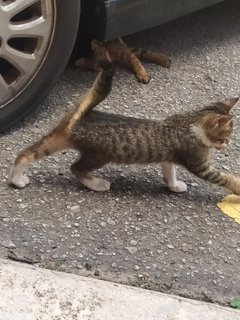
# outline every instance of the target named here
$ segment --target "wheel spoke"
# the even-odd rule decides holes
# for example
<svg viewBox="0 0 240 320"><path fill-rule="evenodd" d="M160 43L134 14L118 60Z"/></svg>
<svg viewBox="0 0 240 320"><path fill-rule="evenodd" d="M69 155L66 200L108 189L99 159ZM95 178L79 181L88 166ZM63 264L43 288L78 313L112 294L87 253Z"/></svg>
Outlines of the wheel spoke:
<svg viewBox="0 0 240 320"><path fill-rule="evenodd" d="M14 49L7 45L6 45L1 48L1 57L8 61L8 62L16 68L19 72L23 74L24 73L26 74L31 71L31 70L34 66L35 62L36 59L34 54L28 54Z"/></svg>
<svg viewBox="0 0 240 320"><path fill-rule="evenodd" d="M54 30L56 12L54 3L59 0L12 0L6 1L0 0L0 108L11 99L12 99L29 83L33 80L46 56L51 43Z"/></svg>
<svg viewBox="0 0 240 320"><path fill-rule="evenodd" d="M3 99L9 96L10 92L9 93L9 88L7 84L1 75L0 76L0 95L1 99Z"/></svg>
<svg viewBox="0 0 240 320"><path fill-rule="evenodd" d="M43 17L38 17L40 18L34 19L34 20L19 24L10 24L9 27L9 38L22 37L43 37L46 33L49 27L47 22L46 21Z"/></svg>
<svg viewBox="0 0 240 320"><path fill-rule="evenodd" d="M3 7L6 14L7 12L10 17L12 17L16 15L16 14L22 11L35 3L39 1L40 0L16 0L16 1Z"/></svg>

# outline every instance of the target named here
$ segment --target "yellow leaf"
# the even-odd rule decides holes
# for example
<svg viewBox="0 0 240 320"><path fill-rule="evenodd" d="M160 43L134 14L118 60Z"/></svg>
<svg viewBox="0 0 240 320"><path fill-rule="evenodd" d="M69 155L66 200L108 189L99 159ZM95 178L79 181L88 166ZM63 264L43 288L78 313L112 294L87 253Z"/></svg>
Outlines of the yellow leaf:
<svg viewBox="0 0 240 320"><path fill-rule="evenodd" d="M221 202L217 203L217 206L227 215L232 218L239 224L240 224L240 196L234 195L228 195L228 196L224 198Z"/></svg>

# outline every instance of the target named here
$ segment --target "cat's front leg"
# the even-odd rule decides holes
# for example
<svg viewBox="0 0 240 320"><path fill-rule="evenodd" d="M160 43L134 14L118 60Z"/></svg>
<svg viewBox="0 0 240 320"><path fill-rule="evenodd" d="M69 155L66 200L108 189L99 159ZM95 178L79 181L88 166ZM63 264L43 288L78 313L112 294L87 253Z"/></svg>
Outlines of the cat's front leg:
<svg viewBox="0 0 240 320"><path fill-rule="evenodd" d="M189 171L193 173L200 178L211 183L224 187L228 189L232 192L237 195L240 195L240 178L237 178L231 174L225 173L214 167L209 164L209 162L197 163L197 161L196 161L194 166L193 163L192 163L186 166Z"/></svg>
<svg viewBox="0 0 240 320"><path fill-rule="evenodd" d="M149 82L151 78L138 58L129 50L129 54L127 55L128 59L126 59L126 61L129 65L133 71L138 81L145 84L149 83Z"/></svg>
<svg viewBox="0 0 240 320"><path fill-rule="evenodd" d="M240 195L240 178L238 178L230 174L225 173L218 170L213 167L212 166L210 171L212 175L212 176L209 177L208 181L215 183L228 189L233 193L237 195ZM203 179L207 180L206 178Z"/></svg>
<svg viewBox="0 0 240 320"><path fill-rule="evenodd" d="M231 175L230 176L232 177L229 177L229 187L228 187L234 194L239 195L240 195L240 178L237 178Z"/></svg>
<svg viewBox="0 0 240 320"><path fill-rule="evenodd" d="M150 76L149 76L141 62L134 53L131 52L131 51L126 45L121 38L113 40L107 41L106 40L105 45L106 47L109 52L112 59L119 62L124 64L130 68L132 70L136 77L138 81L143 83L146 84L150 81Z"/></svg>
<svg viewBox="0 0 240 320"><path fill-rule="evenodd" d="M157 52L153 52L144 48L130 48L131 52L136 55L137 58L142 59L148 62L157 64L162 66L163 67L169 68L171 65L171 59L167 56L163 54Z"/></svg>
<svg viewBox="0 0 240 320"><path fill-rule="evenodd" d="M169 189L174 192L183 192L187 191L187 186L184 182L177 180L176 175L176 169L175 164L167 162L163 162L161 163L163 176Z"/></svg>
<svg viewBox="0 0 240 320"><path fill-rule="evenodd" d="M100 68L97 63L94 57L82 57L75 62L75 66L78 66L80 69L85 70L96 72L99 72L100 70Z"/></svg>

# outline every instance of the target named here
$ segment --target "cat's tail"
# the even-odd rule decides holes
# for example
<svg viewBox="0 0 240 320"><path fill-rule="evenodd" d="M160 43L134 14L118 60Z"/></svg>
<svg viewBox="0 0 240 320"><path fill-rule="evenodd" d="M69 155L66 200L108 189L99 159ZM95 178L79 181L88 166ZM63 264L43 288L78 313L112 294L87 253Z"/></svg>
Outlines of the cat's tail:
<svg viewBox="0 0 240 320"><path fill-rule="evenodd" d="M70 114L66 116L54 130L34 144L20 153L16 159L10 175L10 183L20 188L24 187L30 182L25 172L26 166L30 163L37 161L58 151L64 149L71 147L71 143L69 137L76 123L92 109L104 99L105 99L111 90L112 80L114 73L114 68L108 53L101 44L96 41L92 41L93 49L97 56L97 62L101 68L101 69L92 87L81 97L79 102L76 104L75 108Z"/></svg>
<svg viewBox="0 0 240 320"><path fill-rule="evenodd" d="M84 95L80 97L79 101L77 102L73 111L63 119L63 121L59 124L58 128L61 128L65 133L69 134L77 123L90 111L102 101L107 97L111 90L112 86L112 81L115 69L109 54L104 45L96 40L92 40L92 49L96 57L96 61L101 69L97 77L92 86Z"/></svg>

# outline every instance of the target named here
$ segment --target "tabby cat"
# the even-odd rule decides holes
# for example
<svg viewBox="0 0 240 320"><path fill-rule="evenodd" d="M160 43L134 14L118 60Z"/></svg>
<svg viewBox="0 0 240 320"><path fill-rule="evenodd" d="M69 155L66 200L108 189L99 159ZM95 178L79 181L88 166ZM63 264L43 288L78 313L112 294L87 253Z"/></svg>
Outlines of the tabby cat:
<svg viewBox="0 0 240 320"><path fill-rule="evenodd" d="M233 116L229 114L239 98L234 98L214 103L197 110L179 114L168 117L164 120L150 120L128 117L96 111L89 112L110 93L114 69L107 51L98 42L93 42L93 48L102 54L98 62L102 69L98 75L92 87L86 94L81 97L74 110L61 121L54 130L32 146L21 152L17 157L10 176L10 182L21 189L30 182L24 170L28 164L63 149L74 149L79 151L79 159L71 167L72 173L89 189L97 191L104 191L110 189L110 183L106 180L94 177L92 171L101 167L110 162L128 164L134 164L161 163L163 176L169 189L175 192L183 192L188 189L184 182L177 180L176 175L175 165L181 165L200 178L210 182L227 188L236 194L240 195L240 179L219 170L210 164L210 152L211 148L221 149L229 141L233 127Z"/></svg>
<svg viewBox="0 0 240 320"><path fill-rule="evenodd" d="M157 52L153 52L144 48L128 48L127 46L121 38L117 38L119 39L105 41L103 44L105 48L109 53L112 60L127 66L132 70L139 82L146 83L150 82L150 78L140 60L140 59L144 60L148 62L157 64L161 66L169 68L171 64L171 59L167 56L163 54ZM99 71L99 66L94 56L81 58L76 61L75 65L81 68L93 71Z"/></svg>

